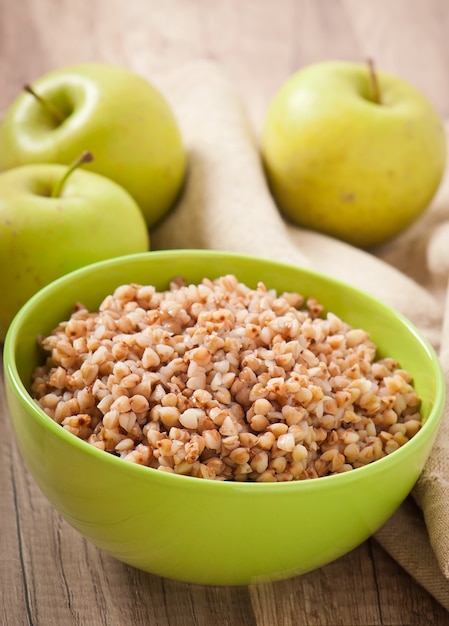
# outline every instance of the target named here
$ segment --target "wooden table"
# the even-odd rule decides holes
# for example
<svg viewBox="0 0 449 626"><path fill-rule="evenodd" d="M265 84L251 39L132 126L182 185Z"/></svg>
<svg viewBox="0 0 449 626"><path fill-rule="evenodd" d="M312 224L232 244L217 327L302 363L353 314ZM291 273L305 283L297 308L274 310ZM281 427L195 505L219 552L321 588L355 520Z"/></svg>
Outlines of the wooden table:
<svg viewBox="0 0 449 626"><path fill-rule="evenodd" d="M150 77L152 68L175 67L191 59L214 58L221 64L241 92L257 130L269 100L282 81L297 68L311 62L334 58L360 60L372 55L378 66L403 76L425 92L444 116L449 117L449 3L445 0L219 0L88 0L0 0L0 111L8 106L23 84L56 67L79 61L103 60L123 64ZM338 561L304 576L285 581L246 588L207 588L161 579L122 565L86 542L59 517L39 491L24 466L14 444L1 387L0 490L0 625L10 626L31 624L37 626L148 624L160 626L211 625L248 626L408 624L437 625L449 624L449 614L371 539Z"/></svg>

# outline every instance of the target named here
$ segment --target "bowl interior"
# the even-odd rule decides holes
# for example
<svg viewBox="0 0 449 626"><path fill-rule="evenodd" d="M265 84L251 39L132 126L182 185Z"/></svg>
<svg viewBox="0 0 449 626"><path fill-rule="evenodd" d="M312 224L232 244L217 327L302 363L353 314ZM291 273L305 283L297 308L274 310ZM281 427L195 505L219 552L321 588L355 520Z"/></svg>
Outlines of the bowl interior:
<svg viewBox="0 0 449 626"><path fill-rule="evenodd" d="M275 288L279 291L298 291L305 296L313 296L329 311L333 312L352 325L366 329L377 346L379 357L392 356L398 359L401 366L413 373L415 387L422 399L422 409L425 419L429 416L432 407L443 392L441 367L433 349L408 320L381 302L356 289L318 273L281 263L234 254L196 250L187 250L144 253L106 261L77 271L56 281L39 292L20 311L10 329L10 337L5 343L5 359L10 367L17 367L18 376L27 388L33 370L41 357L36 345L36 337L51 331L56 324L70 315L73 304L80 301L89 308L97 307L105 296L121 283L132 282L155 285L159 289L165 289L172 278L177 275L185 276L189 282L198 283L205 277L212 278L228 273L235 274L240 280L254 288L261 279L270 288Z"/></svg>

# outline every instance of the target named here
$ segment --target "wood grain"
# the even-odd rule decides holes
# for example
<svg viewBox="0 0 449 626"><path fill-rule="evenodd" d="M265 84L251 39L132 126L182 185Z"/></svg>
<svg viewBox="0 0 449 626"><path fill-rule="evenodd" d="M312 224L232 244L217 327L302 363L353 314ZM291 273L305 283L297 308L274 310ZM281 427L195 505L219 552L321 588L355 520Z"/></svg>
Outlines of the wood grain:
<svg viewBox="0 0 449 626"><path fill-rule="evenodd" d="M217 0L211 3L206 0L81 0L0 0L0 111L6 108L25 83L52 69L75 62L98 60L124 64L149 78L191 60L207 58L218 61L239 89L257 131L260 127L267 104L277 88L294 71L307 63L336 58L360 61L371 55L379 67L404 76L429 96L443 116L449 117L449 4L444 0L276 0ZM2 386L0 390L0 489L1 497L0 514L0 625L78 625L155 624L159 626L210 625L282 626L297 625L362 625L449 624L449 614L371 539L344 557L323 568L291 580L243 588L221 588L193 586L152 576L124 565L87 543L55 512L34 483L23 464L12 435Z"/></svg>

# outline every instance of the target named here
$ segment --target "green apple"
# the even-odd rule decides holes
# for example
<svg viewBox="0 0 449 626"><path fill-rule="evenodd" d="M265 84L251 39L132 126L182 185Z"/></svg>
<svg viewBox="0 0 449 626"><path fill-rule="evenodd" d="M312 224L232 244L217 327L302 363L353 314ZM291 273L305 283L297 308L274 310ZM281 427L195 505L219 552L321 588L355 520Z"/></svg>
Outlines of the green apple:
<svg viewBox="0 0 449 626"><path fill-rule="evenodd" d="M429 100L411 85L396 76L383 72L375 72L371 63L363 64L334 61L310 65L291 76L276 93L268 108L262 132L261 153L268 181L278 207L289 220L302 227L319 231L364 248L378 244L396 235L413 222L428 206L440 184L444 172L446 153L446 138L441 118Z"/></svg>
<svg viewBox="0 0 449 626"><path fill-rule="evenodd" d="M185 176L186 156L177 122L169 105L160 92L144 78L122 67L101 63L85 63L59 69L44 75L23 91L10 106L0 127L0 171L31 163L55 163L70 164L85 148L95 154L95 160L89 169L113 180L126 189L140 206L149 227L158 222L173 205L180 191Z"/></svg>
<svg viewBox="0 0 449 626"><path fill-rule="evenodd" d="M0 341L4 340L7 329L13 317L19 309L34 293L51 281L79 267L111 257L137 252L143 252L149 249L149 238L147 226L140 209L130 194L110 179L88 171L78 170L57 164L37 164L20 166L0 174L0 292L1 296L0 317Z"/></svg>

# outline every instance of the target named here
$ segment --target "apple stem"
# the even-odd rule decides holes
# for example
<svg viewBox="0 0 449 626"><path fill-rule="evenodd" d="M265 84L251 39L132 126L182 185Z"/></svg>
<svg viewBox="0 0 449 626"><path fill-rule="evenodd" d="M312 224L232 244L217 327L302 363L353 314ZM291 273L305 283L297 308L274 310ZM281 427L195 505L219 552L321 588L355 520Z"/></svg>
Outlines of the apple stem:
<svg viewBox="0 0 449 626"><path fill-rule="evenodd" d="M381 104L382 102L380 89L378 79L373 60L369 58L367 61L369 69L372 91L372 101L377 104Z"/></svg>
<svg viewBox="0 0 449 626"><path fill-rule="evenodd" d="M63 122L66 116L62 113L60 109L57 107L50 101L44 98L36 92L32 86L26 83L23 88L27 92L33 96L48 112L59 124Z"/></svg>
<svg viewBox="0 0 449 626"><path fill-rule="evenodd" d="M51 195L52 198L57 198L61 196L62 190L68 178L72 173L77 168L84 163L87 163L93 161L93 155L88 151L84 151L68 168L64 175L60 180L55 186Z"/></svg>

